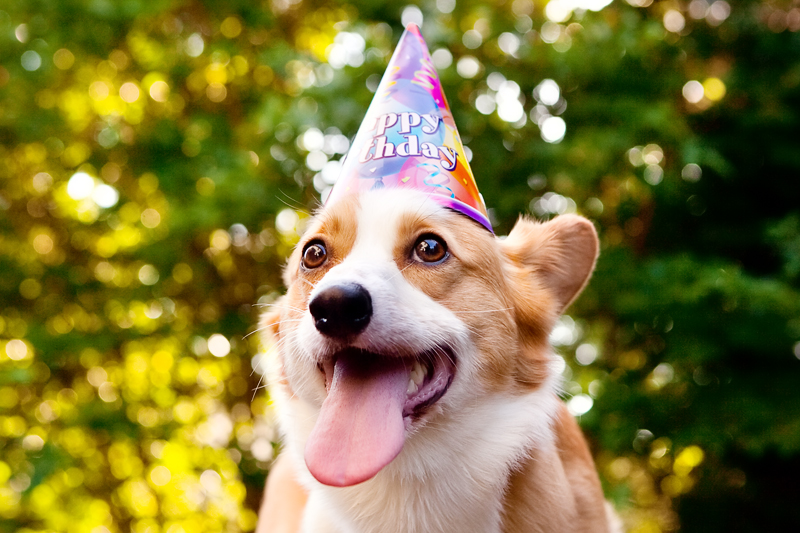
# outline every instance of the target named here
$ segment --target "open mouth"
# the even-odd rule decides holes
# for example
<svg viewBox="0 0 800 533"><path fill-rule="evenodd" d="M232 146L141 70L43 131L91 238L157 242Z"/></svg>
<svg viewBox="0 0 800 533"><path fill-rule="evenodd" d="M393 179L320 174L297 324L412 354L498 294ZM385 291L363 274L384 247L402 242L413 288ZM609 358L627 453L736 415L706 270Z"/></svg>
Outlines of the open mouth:
<svg viewBox="0 0 800 533"><path fill-rule="evenodd" d="M446 393L453 379L455 370L455 358L450 349L445 347L438 347L409 358L398 358L386 356L355 348L347 348L319 365L319 370L325 375L326 389L329 393L335 373L336 365L340 358L349 360L346 364L358 366L363 376L368 378L370 374L379 373L385 369L392 372L400 364L403 369L408 371L408 379L406 385L406 398L403 404L402 414L407 425L419 418Z"/></svg>
<svg viewBox="0 0 800 533"><path fill-rule="evenodd" d="M354 348L344 349L320 365L320 370L325 376L327 395L306 445L305 458L310 472L321 483L334 486L350 486L370 479L397 456L402 449L408 429L445 395L455 375L455 359L451 349L444 347L438 347L409 358L383 355Z"/></svg>

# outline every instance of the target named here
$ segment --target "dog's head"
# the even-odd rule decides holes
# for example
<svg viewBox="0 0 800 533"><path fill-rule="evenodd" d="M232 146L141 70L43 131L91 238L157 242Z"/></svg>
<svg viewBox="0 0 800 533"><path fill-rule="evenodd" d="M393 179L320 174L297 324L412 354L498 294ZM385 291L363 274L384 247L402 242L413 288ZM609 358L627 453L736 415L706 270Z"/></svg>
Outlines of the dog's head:
<svg viewBox="0 0 800 533"><path fill-rule="evenodd" d="M588 220L568 214L543 224L521 218L507 239L498 239L469 218L437 205L426 196L412 191L393 190L348 197L323 210L312 222L284 270L288 294L262 320L262 328L278 348L282 383L294 398L308 406L312 420L304 440L306 464L313 476L326 485L349 486L373 477L399 454L405 443L432 427L445 425L462 407L498 395L521 395L541 387L550 373L548 336L558 316L583 288L593 270L598 250L596 231Z"/></svg>

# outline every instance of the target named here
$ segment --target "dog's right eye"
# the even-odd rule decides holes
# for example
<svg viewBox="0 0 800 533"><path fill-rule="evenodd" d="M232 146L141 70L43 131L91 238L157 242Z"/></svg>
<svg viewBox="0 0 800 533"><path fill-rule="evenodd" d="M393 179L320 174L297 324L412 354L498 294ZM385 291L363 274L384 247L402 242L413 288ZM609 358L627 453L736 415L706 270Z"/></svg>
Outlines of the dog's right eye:
<svg viewBox="0 0 800 533"><path fill-rule="evenodd" d="M302 263L304 267L311 269L321 266L327 260L327 252L324 246L321 242L311 242L304 249L302 257Z"/></svg>

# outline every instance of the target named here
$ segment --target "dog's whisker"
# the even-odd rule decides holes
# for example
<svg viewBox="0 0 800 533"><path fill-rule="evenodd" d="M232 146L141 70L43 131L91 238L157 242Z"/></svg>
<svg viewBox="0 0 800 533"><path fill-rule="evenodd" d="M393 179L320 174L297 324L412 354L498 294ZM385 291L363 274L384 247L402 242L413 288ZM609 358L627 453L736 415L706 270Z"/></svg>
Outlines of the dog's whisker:
<svg viewBox="0 0 800 533"><path fill-rule="evenodd" d="M316 287L316 284L313 283L303 278L299 278L299 281L303 282L309 285L312 289Z"/></svg>
<svg viewBox="0 0 800 533"><path fill-rule="evenodd" d="M246 334L242 338L242 340L246 340L249 337L255 334L266 330L275 323L271 323L264 326L258 328ZM302 316L301 318L291 319L286 319L279 321L284 324L291 323L298 323L303 321Z"/></svg>
<svg viewBox="0 0 800 533"><path fill-rule="evenodd" d="M250 304L254 307L263 308L283 308L295 310L302 311L302 309L294 306L292 306L287 303L281 302L265 303L261 303L255 302L257 303Z"/></svg>
<svg viewBox="0 0 800 533"><path fill-rule="evenodd" d="M288 195L287 193L280 189L278 191L284 198L279 197L281 196L276 196L277 199L286 206L299 211L306 211L306 208L297 200Z"/></svg>
<svg viewBox="0 0 800 533"><path fill-rule="evenodd" d="M268 329L272 324L270 324L256 329L246 334L242 337L242 340L245 340L252 335Z"/></svg>
<svg viewBox="0 0 800 533"><path fill-rule="evenodd" d="M287 304L267 304L273 307L277 307L288 310L295 311L300 313L304 313L305 309Z"/></svg>
<svg viewBox="0 0 800 533"><path fill-rule="evenodd" d="M256 361L256 365L252 369L250 375L258 371L262 378L266 373L266 368L261 369L264 371L259 371L258 368L259 367L266 362L267 358L265 351L257 354L259 356ZM283 338L269 347L268 350L274 350L277 352L283 351L282 350L289 339L287 338Z"/></svg>
<svg viewBox="0 0 800 533"><path fill-rule="evenodd" d="M390 276L386 281L390 281L399 275L407 269L413 265L410 264L408 265L407 265Z"/></svg>
<svg viewBox="0 0 800 533"><path fill-rule="evenodd" d="M262 386L263 375L259 380L256 386L253 390L253 394L251 398L251 403L255 401L258 391L262 388L266 388L267 386L266 384Z"/></svg>

